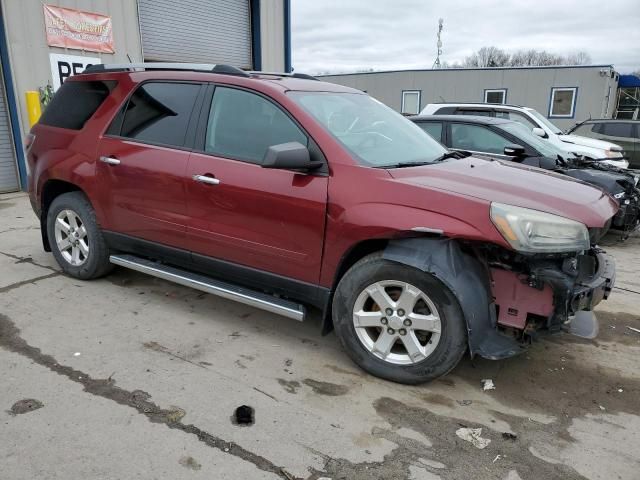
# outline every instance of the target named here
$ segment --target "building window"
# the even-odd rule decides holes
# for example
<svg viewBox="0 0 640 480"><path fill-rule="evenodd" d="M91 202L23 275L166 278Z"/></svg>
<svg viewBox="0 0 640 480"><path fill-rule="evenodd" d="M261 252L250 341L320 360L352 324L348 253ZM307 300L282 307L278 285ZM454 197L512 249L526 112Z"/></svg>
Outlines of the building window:
<svg viewBox="0 0 640 480"><path fill-rule="evenodd" d="M492 104L506 104L507 89L488 89L484 91L484 102Z"/></svg>
<svg viewBox="0 0 640 480"><path fill-rule="evenodd" d="M560 88L555 87L551 89L551 95L549 113L549 118L573 118L575 113L575 106L578 87Z"/></svg>
<svg viewBox="0 0 640 480"><path fill-rule="evenodd" d="M416 90L414 91L402 91L402 106L401 113L406 114L418 114L420 110L421 91Z"/></svg>

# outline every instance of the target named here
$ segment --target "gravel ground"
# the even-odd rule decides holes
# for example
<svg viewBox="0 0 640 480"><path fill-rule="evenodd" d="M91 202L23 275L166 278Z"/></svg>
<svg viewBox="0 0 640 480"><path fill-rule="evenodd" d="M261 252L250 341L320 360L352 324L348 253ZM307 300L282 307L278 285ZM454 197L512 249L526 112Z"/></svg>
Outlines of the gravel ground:
<svg viewBox="0 0 640 480"><path fill-rule="evenodd" d="M537 341L526 354L505 361L465 360L448 376L423 387L402 386L379 380L360 371L341 351L334 336L320 337L318 314L302 324L120 268L105 279L85 283L62 275L52 256L42 251L38 226L25 194L0 195L0 461L3 479L132 479L139 478L212 479L512 479L637 479L640 471L640 333L627 327L640 328L640 236L622 243L613 235L604 242L618 263L618 281L611 299L597 308L601 334L594 341L563 335ZM491 444L481 450L455 435L459 428L479 428ZM234 410L244 404L254 409L253 425L237 425ZM483 392L481 379L492 379L497 389Z"/></svg>

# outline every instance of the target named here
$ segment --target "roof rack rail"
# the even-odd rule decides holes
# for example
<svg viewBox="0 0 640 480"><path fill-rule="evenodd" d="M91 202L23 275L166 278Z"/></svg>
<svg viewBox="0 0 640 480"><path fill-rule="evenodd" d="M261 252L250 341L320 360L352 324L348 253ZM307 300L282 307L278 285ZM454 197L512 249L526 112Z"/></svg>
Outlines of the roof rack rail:
<svg viewBox="0 0 640 480"><path fill-rule="evenodd" d="M245 73L260 75L269 75L287 77L302 79L321 81L318 78L308 74L300 73L273 72L261 71L248 71Z"/></svg>
<svg viewBox="0 0 640 480"><path fill-rule="evenodd" d="M248 73L241 69L230 65L220 64L175 63L165 62L162 63L152 62L146 63L112 64L98 64L87 67L82 73L88 74L93 73L132 71L163 70L168 71L176 71L174 70L187 71L203 72L250 77Z"/></svg>

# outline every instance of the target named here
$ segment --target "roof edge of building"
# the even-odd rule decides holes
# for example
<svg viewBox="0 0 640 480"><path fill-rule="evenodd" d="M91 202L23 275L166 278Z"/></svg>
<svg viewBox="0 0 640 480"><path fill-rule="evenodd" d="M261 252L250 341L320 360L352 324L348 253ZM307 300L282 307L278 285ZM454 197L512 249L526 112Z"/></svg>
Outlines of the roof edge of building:
<svg viewBox="0 0 640 480"><path fill-rule="evenodd" d="M566 65L544 66L529 66L507 67L480 67L458 68L420 69L385 70L366 72L358 72L338 73L315 75L317 77L351 76L352 75L366 75L386 73L407 73L411 72L416 73L447 71L488 71L511 70L530 70L559 69L565 69L610 68L615 70L614 66L610 64L608 65Z"/></svg>

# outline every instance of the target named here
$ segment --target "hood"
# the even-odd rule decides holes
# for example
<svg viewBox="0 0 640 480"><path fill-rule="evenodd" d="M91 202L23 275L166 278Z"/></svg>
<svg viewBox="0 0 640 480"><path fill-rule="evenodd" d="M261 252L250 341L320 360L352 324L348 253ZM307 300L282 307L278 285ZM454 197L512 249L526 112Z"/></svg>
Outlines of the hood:
<svg viewBox="0 0 640 480"><path fill-rule="evenodd" d="M390 175L400 183L453 192L459 195L478 198L490 202L498 202L551 213L579 221L590 227L601 227L618 211L618 206L614 199L598 188L556 173L536 168L519 165L509 161L485 160L473 157L463 158L430 165L389 170Z"/></svg>
<svg viewBox="0 0 640 480"><path fill-rule="evenodd" d="M624 192L629 189L634 187L634 182L633 178L623 174L592 169L569 169L564 172L569 176L600 187L604 190L613 195Z"/></svg>
<svg viewBox="0 0 640 480"><path fill-rule="evenodd" d="M612 147L620 149L622 152L622 147L619 146L610 142L582 136L574 135L558 135L559 139L564 142L577 145L582 146L600 149L604 150L611 149Z"/></svg>

